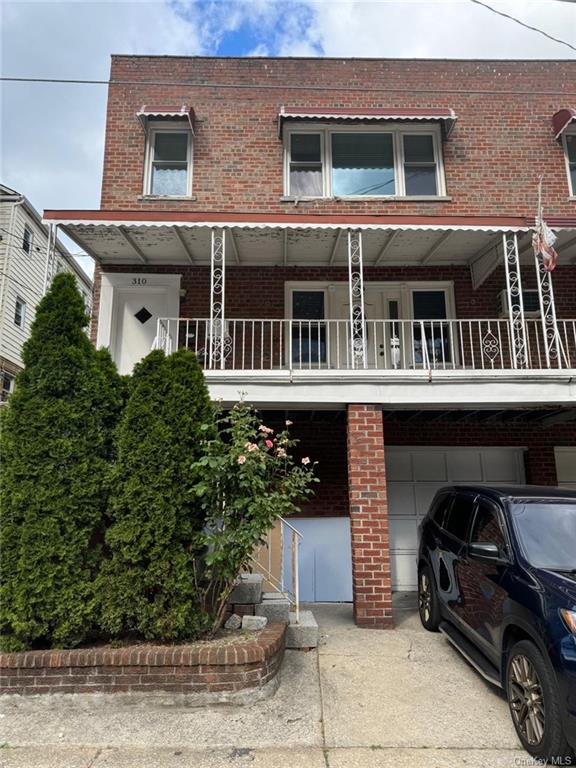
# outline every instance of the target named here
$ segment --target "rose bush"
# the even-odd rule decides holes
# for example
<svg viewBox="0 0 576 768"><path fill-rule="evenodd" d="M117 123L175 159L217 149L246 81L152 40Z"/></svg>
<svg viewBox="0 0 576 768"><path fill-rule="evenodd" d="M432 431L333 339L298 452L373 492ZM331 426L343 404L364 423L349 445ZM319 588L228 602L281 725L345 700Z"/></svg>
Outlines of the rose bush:
<svg viewBox="0 0 576 768"><path fill-rule="evenodd" d="M196 546L203 551L204 571L202 575L204 610L213 617L212 632L221 626L227 600L239 573L249 569L254 548L263 541L267 533L279 518L288 516L299 510L298 503L312 494L312 484L318 481L314 473L314 466L307 457L297 464L291 454L298 441L291 438L287 428L274 435L273 429L263 424L255 410L244 402L240 402L228 413L222 413L217 416L219 436L205 441L203 455L191 468L195 476L202 475L203 479L196 484L193 491L203 506L206 526L196 540Z"/></svg>

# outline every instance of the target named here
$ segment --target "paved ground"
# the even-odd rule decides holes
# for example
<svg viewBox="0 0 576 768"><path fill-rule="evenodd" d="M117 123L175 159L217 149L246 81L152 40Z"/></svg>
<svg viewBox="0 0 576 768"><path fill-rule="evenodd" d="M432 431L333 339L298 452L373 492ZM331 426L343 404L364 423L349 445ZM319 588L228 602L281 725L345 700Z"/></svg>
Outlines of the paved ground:
<svg viewBox="0 0 576 768"><path fill-rule="evenodd" d="M77 696L73 705L48 698L2 704L0 764L3 768L383 768L444 768L448 766L507 768L531 764L529 756L519 748L504 699L475 673L441 636L422 631L409 596L403 596L397 606L397 630L388 632L357 629L352 622L350 606L313 606L323 634L318 653L287 652L279 690L274 697L249 707L222 705L196 709L154 704L110 704L110 697Z"/></svg>

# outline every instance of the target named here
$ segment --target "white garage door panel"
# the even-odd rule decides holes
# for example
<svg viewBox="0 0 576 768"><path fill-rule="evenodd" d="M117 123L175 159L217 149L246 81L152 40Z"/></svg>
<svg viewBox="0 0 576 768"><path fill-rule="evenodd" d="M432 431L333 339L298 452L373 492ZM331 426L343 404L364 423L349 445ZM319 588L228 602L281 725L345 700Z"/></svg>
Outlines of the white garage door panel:
<svg viewBox="0 0 576 768"><path fill-rule="evenodd" d="M479 452L473 451L452 450L454 451L446 451L446 459L448 468L448 472L451 482L475 483L482 481L482 470L481 457Z"/></svg>
<svg viewBox="0 0 576 768"><path fill-rule="evenodd" d="M501 449L494 449L482 453L482 460L484 467L484 473L491 483L516 483L519 475L519 463L522 467L522 455L518 452Z"/></svg>
<svg viewBox="0 0 576 768"><path fill-rule="evenodd" d="M412 480L413 476L412 465L412 457L410 453L394 452L386 456L386 468L388 479L394 478L397 481L406 481Z"/></svg>
<svg viewBox="0 0 576 768"><path fill-rule="evenodd" d="M574 489L576 490L576 447L557 447L555 450L557 481L559 486Z"/></svg>
<svg viewBox="0 0 576 768"><path fill-rule="evenodd" d="M523 451L519 448L467 448L463 447L431 448L413 448L387 447L386 452L386 461L392 577L393 588L397 590L411 590L416 588L417 526L427 511L432 499L439 488L452 483L524 483ZM576 486L576 458L569 457L570 467L574 462L574 471L571 482Z"/></svg>
<svg viewBox="0 0 576 768"><path fill-rule="evenodd" d="M413 553L405 553L397 552L391 559L391 574L393 589L400 591L414 591L417 587L417 576L415 566Z"/></svg>
<svg viewBox="0 0 576 768"><path fill-rule="evenodd" d="M412 551L414 546L414 539L417 534L417 524L416 519L389 518L389 532L390 540L393 544L395 550L403 550Z"/></svg>
<svg viewBox="0 0 576 768"><path fill-rule="evenodd" d="M389 515L391 510L394 510L394 513L404 516L416 515L415 489L413 483L396 483L388 479L387 486Z"/></svg>
<svg viewBox="0 0 576 768"><path fill-rule="evenodd" d="M426 456L426 461L420 460L420 455L413 456L413 469L414 473L413 480L418 481L432 481L447 480L446 458L444 453L431 453Z"/></svg>

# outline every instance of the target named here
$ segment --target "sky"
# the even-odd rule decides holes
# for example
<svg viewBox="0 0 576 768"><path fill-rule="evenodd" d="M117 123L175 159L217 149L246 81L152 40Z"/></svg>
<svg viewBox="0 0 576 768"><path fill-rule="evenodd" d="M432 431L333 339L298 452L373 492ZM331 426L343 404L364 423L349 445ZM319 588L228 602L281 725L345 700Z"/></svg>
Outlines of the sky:
<svg viewBox="0 0 576 768"><path fill-rule="evenodd" d="M515 58L576 59L576 52L493 13L470 0L141 0L134 2L70 0L66 2L11 0L0 0L1 76L105 79L109 76L110 54L153 54L235 56L306 56L432 58ZM26 195L41 212L45 208L99 208L104 141L106 86L11 83L3 82L0 94L0 181ZM576 46L576 0L484 0L493 7ZM79 260L87 272L92 269L90 258Z"/></svg>

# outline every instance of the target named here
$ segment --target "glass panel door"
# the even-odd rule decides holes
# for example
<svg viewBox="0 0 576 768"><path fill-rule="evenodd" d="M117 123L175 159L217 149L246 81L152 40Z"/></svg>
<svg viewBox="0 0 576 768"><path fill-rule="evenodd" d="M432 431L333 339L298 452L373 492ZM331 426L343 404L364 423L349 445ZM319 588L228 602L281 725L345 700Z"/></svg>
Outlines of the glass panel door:
<svg viewBox="0 0 576 768"><path fill-rule="evenodd" d="M292 295L291 363L298 368L318 367L326 362L325 294L323 290L294 290Z"/></svg>
<svg viewBox="0 0 576 768"><path fill-rule="evenodd" d="M412 294L413 306L413 316L415 321L424 321L420 324L415 322L414 327L414 366L419 367L443 367L447 365L452 365L451 342L449 324L441 321L447 319L445 290L414 290Z"/></svg>

